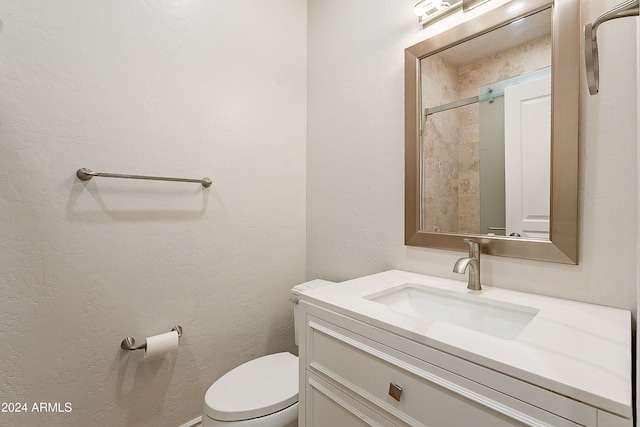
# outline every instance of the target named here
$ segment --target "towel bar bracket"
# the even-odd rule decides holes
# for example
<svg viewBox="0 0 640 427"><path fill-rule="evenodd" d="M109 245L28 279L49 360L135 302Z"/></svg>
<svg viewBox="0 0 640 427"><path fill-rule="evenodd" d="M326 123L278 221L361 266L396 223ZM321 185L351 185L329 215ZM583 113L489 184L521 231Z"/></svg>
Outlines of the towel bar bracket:
<svg viewBox="0 0 640 427"><path fill-rule="evenodd" d="M597 29L602 23L615 19L634 16L638 16L640 12L640 0L629 0L600 15L590 24L585 25L584 30L584 42L586 75L590 94L595 96L599 91L599 60L598 56Z"/></svg>

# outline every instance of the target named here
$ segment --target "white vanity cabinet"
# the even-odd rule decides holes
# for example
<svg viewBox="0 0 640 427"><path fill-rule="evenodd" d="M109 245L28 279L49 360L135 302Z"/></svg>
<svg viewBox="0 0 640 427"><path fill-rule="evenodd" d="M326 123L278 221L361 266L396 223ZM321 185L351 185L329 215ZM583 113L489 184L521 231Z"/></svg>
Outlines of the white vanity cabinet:
<svg viewBox="0 0 640 427"><path fill-rule="evenodd" d="M575 399L487 367L470 357L461 357L454 348L450 352L425 344L420 336L410 338L389 330L384 323L366 322L342 310L336 310L303 296L300 303L300 310L305 319L305 326L300 338L301 385L299 426L312 427L388 426L473 427L541 426L558 427L580 426L597 427L632 427L632 420L594 407Z"/></svg>
<svg viewBox="0 0 640 427"><path fill-rule="evenodd" d="M321 319L328 318L348 326L350 322L326 312L319 312L317 317L308 315L304 355L306 384L305 397L305 425L317 427L374 425L448 427L468 426L481 427L539 426L569 427L582 425L560 417L434 365ZM450 356L451 368L455 369L457 359ZM395 391L397 399L389 395Z"/></svg>

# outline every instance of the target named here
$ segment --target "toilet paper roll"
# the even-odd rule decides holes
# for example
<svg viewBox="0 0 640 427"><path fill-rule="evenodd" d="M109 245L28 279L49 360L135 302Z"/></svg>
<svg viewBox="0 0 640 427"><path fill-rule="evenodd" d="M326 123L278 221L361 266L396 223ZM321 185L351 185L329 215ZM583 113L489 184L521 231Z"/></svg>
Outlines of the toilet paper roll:
<svg viewBox="0 0 640 427"><path fill-rule="evenodd" d="M146 339L146 346L144 354L144 358L147 358L163 354L178 349L179 340L178 331L172 331L170 332L145 338Z"/></svg>

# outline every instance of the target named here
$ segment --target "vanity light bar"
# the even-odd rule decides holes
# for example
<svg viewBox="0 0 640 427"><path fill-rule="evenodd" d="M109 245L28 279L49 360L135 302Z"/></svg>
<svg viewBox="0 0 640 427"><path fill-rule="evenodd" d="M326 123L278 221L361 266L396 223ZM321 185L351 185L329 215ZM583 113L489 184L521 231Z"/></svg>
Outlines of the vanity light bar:
<svg viewBox="0 0 640 427"><path fill-rule="evenodd" d="M450 3L446 2L442 0L418 0L414 5L413 11L415 15L419 17L426 16L430 16L450 7Z"/></svg>
<svg viewBox="0 0 640 427"><path fill-rule="evenodd" d="M463 0L463 11L466 12L470 11L483 4L491 0Z"/></svg>
<svg viewBox="0 0 640 427"><path fill-rule="evenodd" d="M449 14L462 7L462 0L451 0L447 2L440 0L418 0L414 5L413 13L419 17L419 22L424 26Z"/></svg>

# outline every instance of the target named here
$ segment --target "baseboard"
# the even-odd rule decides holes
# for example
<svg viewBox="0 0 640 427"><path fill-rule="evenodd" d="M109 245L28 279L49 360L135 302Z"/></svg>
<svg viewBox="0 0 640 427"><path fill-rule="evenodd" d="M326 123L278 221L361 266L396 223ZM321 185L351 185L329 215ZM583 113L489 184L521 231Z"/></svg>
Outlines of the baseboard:
<svg viewBox="0 0 640 427"><path fill-rule="evenodd" d="M181 427L201 427L201 425L202 417L200 416L180 426Z"/></svg>

